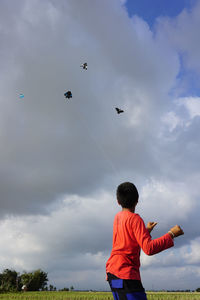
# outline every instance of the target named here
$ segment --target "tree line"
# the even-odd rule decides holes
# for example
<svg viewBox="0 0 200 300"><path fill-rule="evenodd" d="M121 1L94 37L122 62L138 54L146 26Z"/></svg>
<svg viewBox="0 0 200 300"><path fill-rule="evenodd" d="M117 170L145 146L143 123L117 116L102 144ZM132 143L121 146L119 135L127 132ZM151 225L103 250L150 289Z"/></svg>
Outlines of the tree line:
<svg viewBox="0 0 200 300"><path fill-rule="evenodd" d="M25 272L21 274L20 273L15 271L15 270L6 269L1 273L0 274L0 292L15 292L23 290L34 291L45 290L47 286L48 276L47 278L47 273L39 269L32 272Z"/></svg>
<svg viewBox="0 0 200 300"><path fill-rule="evenodd" d="M17 271L8 269L4 269L2 273L0 273L0 293L4 292L8 292L29 291L55 291L58 289L50 283L49 287L47 284L48 280L47 273L43 271L40 269L38 269L32 272L25 272L21 274ZM62 289L59 290L61 291L73 291L75 287L71 286L70 288L65 287Z"/></svg>

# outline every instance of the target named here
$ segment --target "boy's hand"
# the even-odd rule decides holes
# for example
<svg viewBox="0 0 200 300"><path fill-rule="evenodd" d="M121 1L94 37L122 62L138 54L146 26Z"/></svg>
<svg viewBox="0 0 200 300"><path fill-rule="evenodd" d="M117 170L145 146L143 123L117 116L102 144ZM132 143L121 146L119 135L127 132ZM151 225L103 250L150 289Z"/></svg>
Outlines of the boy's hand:
<svg viewBox="0 0 200 300"><path fill-rule="evenodd" d="M157 224L157 222L148 222L147 227L146 227L149 232L150 233Z"/></svg>
<svg viewBox="0 0 200 300"><path fill-rule="evenodd" d="M170 229L169 233L172 232L175 238L176 237L177 237L184 234L184 233L180 226L176 225Z"/></svg>

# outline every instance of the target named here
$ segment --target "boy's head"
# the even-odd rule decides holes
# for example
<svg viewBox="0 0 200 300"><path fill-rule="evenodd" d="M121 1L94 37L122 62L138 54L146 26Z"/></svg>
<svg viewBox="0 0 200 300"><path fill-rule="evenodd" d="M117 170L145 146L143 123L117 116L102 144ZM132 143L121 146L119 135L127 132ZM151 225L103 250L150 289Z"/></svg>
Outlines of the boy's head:
<svg viewBox="0 0 200 300"><path fill-rule="evenodd" d="M133 183L127 182L123 182L125 183L120 184L117 189L117 198L118 202L122 207L123 208L130 208L134 207L137 203L139 198L139 195L137 189Z"/></svg>

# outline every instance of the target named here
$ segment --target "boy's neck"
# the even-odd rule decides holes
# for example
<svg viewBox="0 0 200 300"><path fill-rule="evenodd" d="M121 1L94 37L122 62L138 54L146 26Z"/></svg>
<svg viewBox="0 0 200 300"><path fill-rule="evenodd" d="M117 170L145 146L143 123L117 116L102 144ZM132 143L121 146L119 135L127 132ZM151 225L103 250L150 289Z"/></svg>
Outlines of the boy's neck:
<svg viewBox="0 0 200 300"><path fill-rule="evenodd" d="M122 206L122 211L129 211L133 213L135 212L135 207L133 208L123 208Z"/></svg>

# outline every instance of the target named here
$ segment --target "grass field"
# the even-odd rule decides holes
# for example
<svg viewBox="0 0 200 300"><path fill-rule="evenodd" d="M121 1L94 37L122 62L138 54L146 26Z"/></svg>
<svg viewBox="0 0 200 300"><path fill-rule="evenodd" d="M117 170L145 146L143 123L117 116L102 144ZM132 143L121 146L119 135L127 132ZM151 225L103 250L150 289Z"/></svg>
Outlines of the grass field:
<svg viewBox="0 0 200 300"><path fill-rule="evenodd" d="M24 293L14 293L0 294L0 300L16 299L21 300L76 300L113 300L112 294L109 292L28 292ZM152 293L151 292L147 293L148 300L200 300L200 293L172 293L156 292Z"/></svg>

